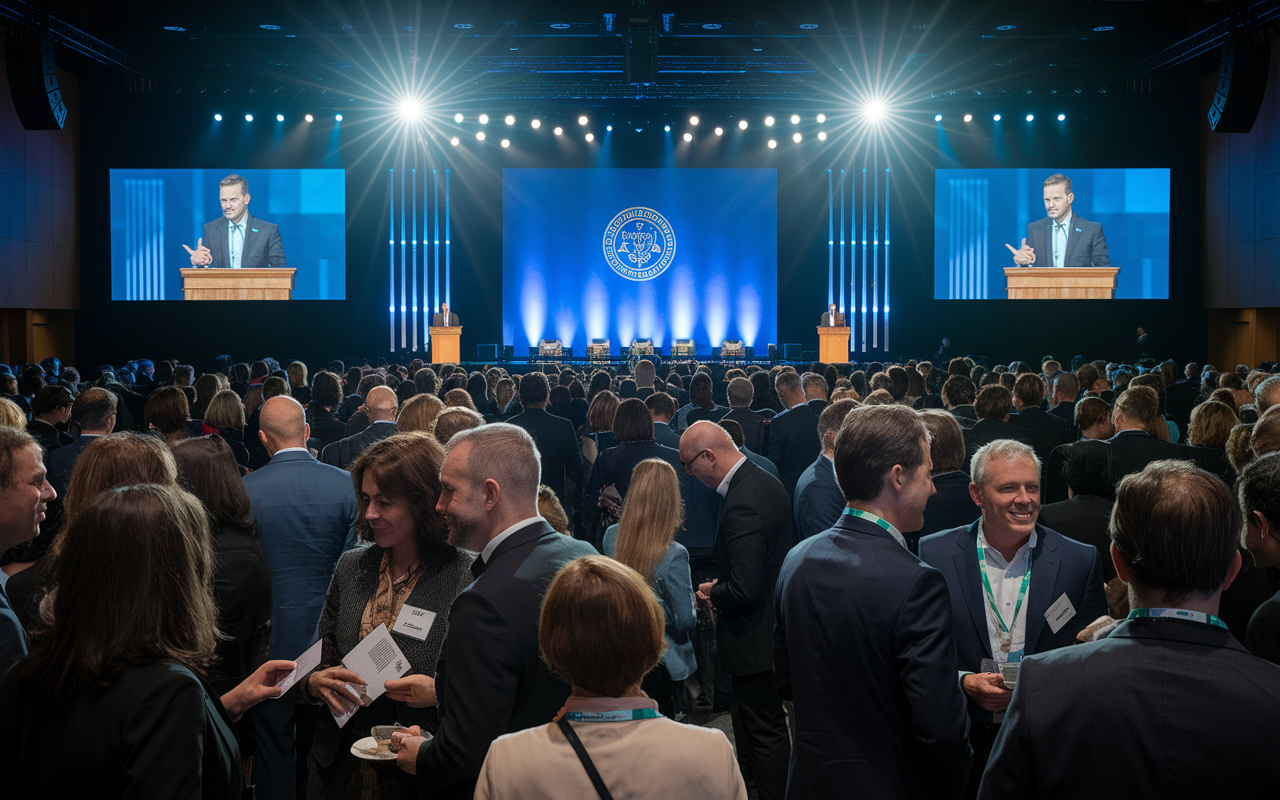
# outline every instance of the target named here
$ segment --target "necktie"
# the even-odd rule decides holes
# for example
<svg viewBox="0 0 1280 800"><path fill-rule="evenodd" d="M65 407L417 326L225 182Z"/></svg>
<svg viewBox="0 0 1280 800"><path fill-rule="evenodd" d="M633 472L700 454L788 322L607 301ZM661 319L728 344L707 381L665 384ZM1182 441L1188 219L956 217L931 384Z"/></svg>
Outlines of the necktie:
<svg viewBox="0 0 1280 800"><path fill-rule="evenodd" d="M1054 267L1061 267L1065 266L1066 232L1065 223L1055 223L1054 228Z"/></svg>
<svg viewBox="0 0 1280 800"><path fill-rule="evenodd" d="M232 224L231 249L231 260L233 268L238 268L240 260L240 242L242 241L241 234L241 224Z"/></svg>

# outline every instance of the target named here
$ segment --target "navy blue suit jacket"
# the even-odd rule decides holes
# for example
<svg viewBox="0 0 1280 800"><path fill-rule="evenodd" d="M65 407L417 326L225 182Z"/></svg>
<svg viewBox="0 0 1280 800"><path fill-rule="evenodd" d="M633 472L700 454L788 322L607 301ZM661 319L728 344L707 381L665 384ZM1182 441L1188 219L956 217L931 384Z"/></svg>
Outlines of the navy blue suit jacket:
<svg viewBox="0 0 1280 800"><path fill-rule="evenodd" d="M244 218L245 231L240 264L241 268L286 267L286 258L277 224L263 221L247 213ZM209 267L214 268L227 268L231 267L229 251L229 227L225 216L204 224L202 241L211 252L213 260Z"/></svg>
<svg viewBox="0 0 1280 800"><path fill-rule="evenodd" d="M1101 562L1096 548L1065 537L1053 530L1036 524L1037 544L1032 554L1031 578L1025 603L1026 619L1025 656L1072 645L1078 632L1108 611L1103 586ZM937 533L919 540L920 558L944 574L950 594L957 656L956 670L979 673L981 659L993 657L987 621L989 612L977 558L977 525L977 520L971 525ZM1055 635L1043 615L1065 592L1076 612ZM993 715L970 701L969 712L974 722L992 723Z"/></svg>
<svg viewBox="0 0 1280 800"><path fill-rule="evenodd" d="M1072 213L1066 251L1063 263L1064 267L1104 267L1111 266L1102 224L1088 221ZM1027 243L1035 252L1035 262L1030 266L1039 267L1054 267L1051 230L1053 223L1048 217L1027 225Z"/></svg>
<svg viewBox="0 0 1280 800"><path fill-rule="evenodd" d="M341 468L345 470L371 445L397 433L399 427L392 421L379 421L370 425L362 431L325 446L321 453L320 459L322 463Z"/></svg>
<svg viewBox="0 0 1280 800"><path fill-rule="evenodd" d="M27 654L25 635L23 628L18 618L12 609L4 588L0 586L0 678Z"/></svg>
<svg viewBox="0 0 1280 800"><path fill-rule="evenodd" d="M800 477L796 487L793 512L797 538L802 540L829 529L841 515L846 505L846 501L836 481L833 462L824 455L820 455Z"/></svg>
<svg viewBox="0 0 1280 800"><path fill-rule="evenodd" d="M775 591L774 676L783 699L794 699L796 731L787 788L787 800L840 797L913 798L962 795L967 784L971 760L964 696L956 681L954 635L946 582L941 574L920 561L875 523L842 514L831 529L801 541L785 556Z"/></svg>

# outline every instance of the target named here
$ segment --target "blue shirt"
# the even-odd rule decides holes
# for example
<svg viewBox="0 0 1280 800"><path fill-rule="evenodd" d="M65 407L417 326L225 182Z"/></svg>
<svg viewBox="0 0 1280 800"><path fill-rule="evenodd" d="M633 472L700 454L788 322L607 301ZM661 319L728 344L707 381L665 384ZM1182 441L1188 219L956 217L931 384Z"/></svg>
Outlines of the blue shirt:
<svg viewBox="0 0 1280 800"><path fill-rule="evenodd" d="M239 223L235 223L228 219L228 226L229 244L228 248L230 265L231 268L241 268L244 240L248 230L249 215L246 210Z"/></svg>

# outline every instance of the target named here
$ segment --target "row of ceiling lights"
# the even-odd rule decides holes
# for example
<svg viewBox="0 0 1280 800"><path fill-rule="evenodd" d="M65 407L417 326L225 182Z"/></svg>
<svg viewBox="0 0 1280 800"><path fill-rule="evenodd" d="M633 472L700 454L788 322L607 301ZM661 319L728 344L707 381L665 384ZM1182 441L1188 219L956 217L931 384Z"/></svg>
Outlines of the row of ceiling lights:
<svg viewBox="0 0 1280 800"><path fill-rule="evenodd" d="M706 30L719 30L723 28L723 23L703 23L701 27ZM566 30L572 26L568 23L550 23L549 28L557 30ZM803 23L798 25L799 30L816 30L820 26L815 23ZM464 30L474 29L474 23L453 23L454 28ZM1105 25L1092 27L1094 32L1106 32L1114 30L1114 26ZM260 24L259 28L270 31L281 30L281 26L274 24ZM175 32L186 32L186 28L182 26L163 26L164 30ZM1008 31L1015 30L1017 25L996 25L996 31ZM402 27L408 31L416 30L415 26L406 25Z"/></svg>
<svg viewBox="0 0 1280 800"><path fill-rule="evenodd" d="M217 122L221 122L224 118L221 113L215 113L213 118ZM244 115L245 122L250 122L254 121L254 117L252 113ZM284 122L286 117L282 114L276 114L276 122ZM306 114L304 118L307 123L313 122L314 118L312 114ZM334 114L335 121L340 122L344 119L342 114Z"/></svg>

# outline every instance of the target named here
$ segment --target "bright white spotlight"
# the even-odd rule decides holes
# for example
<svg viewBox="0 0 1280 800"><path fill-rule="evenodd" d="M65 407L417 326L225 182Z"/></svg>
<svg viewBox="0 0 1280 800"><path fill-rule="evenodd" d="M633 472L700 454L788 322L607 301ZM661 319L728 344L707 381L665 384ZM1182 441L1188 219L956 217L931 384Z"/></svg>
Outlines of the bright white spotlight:
<svg viewBox="0 0 1280 800"><path fill-rule="evenodd" d="M220 113L216 113L214 116L215 121L222 121L223 117Z"/></svg>
<svg viewBox="0 0 1280 800"><path fill-rule="evenodd" d="M826 115L823 113L819 113L816 117L816 121L820 124L825 123L826 119Z"/></svg>
<svg viewBox="0 0 1280 800"><path fill-rule="evenodd" d="M797 114L793 114L790 118L791 123L794 125L800 123L801 117Z"/></svg>
<svg viewBox="0 0 1280 800"><path fill-rule="evenodd" d="M765 126L772 126L775 124L775 120L773 116L767 116L764 121Z"/></svg>
<svg viewBox="0 0 1280 800"><path fill-rule="evenodd" d="M792 137L793 142L798 143L802 142L802 134L798 132L795 132Z"/></svg>
<svg viewBox="0 0 1280 800"><path fill-rule="evenodd" d="M606 131L611 132L612 132L613 128L611 124L606 126Z"/></svg>
<svg viewBox="0 0 1280 800"><path fill-rule="evenodd" d="M276 117L277 122L283 122L284 120L284 115L282 114L277 114Z"/></svg>
<svg viewBox="0 0 1280 800"><path fill-rule="evenodd" d="M500 143L503 148L509 148L510 144L510 140L508 139L502 139Z"/></svg>
<svg viewBox="0 0 1280 800"><path fill-rule="evenodd" d="M415 121L421 118L423 113L422 104L417 100L413 98L406 98L398 105L398 113L402 120L408 122Z"/></svg>
<svg viewBox="0 0 1280 800"><path fill-rule="evenodd" d="M747 130L749 122L744 119L739 121L738 126L740 130Z"/></svg>
<svg viewBox="0 0 1280 800"><path fill-rule="evenodd" d="M342 114L336 114L335 117L335 121L340 122L344 119Z"/></svg>
<svg viewBox="0 0 1280 800"><path fill-rule="evenodd" d="M253 120L253 115L251 114L246 114L245 117L246 122L252 122Z"/></svg>
<svg viewBox="0 0 1280 800"><path fill-rule="evenodd" d="M939 114L936 114L934 118L934 122L939 122L943 120L943 115Z"/></svg>
<svg viewBox="0 0 1280 800"><path fill-rule="evenodd" d="M589 132L585 135L585 141L590 142L594 141L594 134Z"/></svg>
<svg viewBox="0 0 1280 800"><path fill-rule="evenodd" d="M873 123L879 122L884 119L887 111L884 101L879 99L872 99L865 104L863 112L866 119Z"/></svg>
<svg viewBox="0 0 1280 800"><path fill-rule="evenodd" d="M504 119L505 123L510 126L515 124L516 120L514 116L509 114Z"/></svg>
<svg viewBox="0 0 1280 800"><path fill-rule="evenodd" d="M1066 120L1066 115L1060 113L1057 117L1058 121L1062 122Z"/></svg>
<svg viewBox="0 0 1280 800"><path fill-rule="evenodd" d="M690 116L689 120L690 124L695 126L699 124L699 117L695 116Z"/></svg>
<svg viewBox="0 0 1280 800"><path fill-rule="evenodd" d="M457 123L462 123L464 120L464 116L461 112L454 114L454 121Z"/></svg>
<svg viewBox="0 0 1280 800"><path fill-rule="evenodd" d="M691 142L693 138L691 133L687 132L683 134L683 140L686 142Z"/></svg>
<svg viewBox="0 0 1280 800"><path fill-rule="evenodd" d="M1027 122L1032 122L1034 119L1034 115L1032 114L1027 114L1025 118Z"/></svg>
<svg viewBox="0 0 1280 800"><path fill-rule="evenodd" d="M993 117L993 121L997 122L1001 121L1002 117L1000 114L995 114Z"/></svg>
<svg viewBox="0 0 1280 800"><path fill-rule="evenodd" d="M307 114L306 116L305 114L305 121L309 123L313 122L314 118L311 114Z"/></svg>
<svg viewBox="0 0 1280 800"><path fill-rule="evenodd" d="M489 118L487 114L480 114L478 118L478 122L483 125L489 123Z"/></svg>
<svg viewBox="0 0 1280 800"><path fill-rule="evenodd" d="M771 138L768 142L768 147L771 149L776 149L777 145L777 144L776 140L772 139Z"/></svg>
<svg viewBox="0 0 1280 800"><path fill-rule="evenodd" d="M538 130L541 126L541 120L534 118L536 119L531 120L531 127Z"/></svg>
<svg viewBox="0 0 1280 800"><path fill-rule="evenodd" d="M583 115L578 118L578 125L584 126L588 124L588 116Z"/></svg>
<svg viewBox="0 0 1280 800"><path fill-rule="evenodd" d="M718 126L714 130L715 134L718 136L722 136L724 131L723 128Z"/></svg>
<svg viewBox="0 0 1280 800"><path fill-rule="evenodd" d="M966 114L963 119L967 123L972 122L973 117L972 114Z"/></svg>
<svg viewBox="0 0 1280 800"><path fill-rule="evenodd" d="M666 132L670 132L671 128L670 125L665 125L664 127L664 131Z"/></svg>
<svg viewBox="0 0 1280 800"><path fill-rule="evenodd" d="M820 141L824 141L827 139L827 135L825 131L821 131L816 135Z"/></svg>
<svg viewBox="0 0 1280 800"><path fill-rule="evenodd" d="M476 139L479 141L485 141L485 131L480 131L476 133Z"/></svg>
<svg viewBox="0 0 1280 800"><path fill-rule="evenodd" d="M461 143L459 137L455 136L450 139L451 146L457 146Z"/></svg>
<svg viewBox="0 0 1280 800"><path fill-rule="evenodd" d="M558 126L553 129L554 135L559 136L563 134L563 127Z"/></svg>

